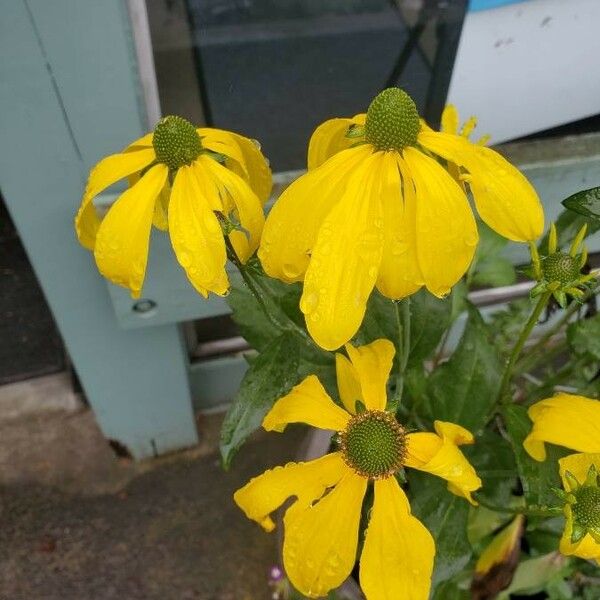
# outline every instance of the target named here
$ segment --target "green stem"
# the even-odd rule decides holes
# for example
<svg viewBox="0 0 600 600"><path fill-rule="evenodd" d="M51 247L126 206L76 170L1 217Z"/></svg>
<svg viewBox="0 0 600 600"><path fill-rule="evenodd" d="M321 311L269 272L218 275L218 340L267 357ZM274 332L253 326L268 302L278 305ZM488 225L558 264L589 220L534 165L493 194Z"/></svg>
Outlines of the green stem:
<svg viewBox="0 0 600 600"><path fill-rule="evenodd" d="M525 344L538 320L550 297L551 293L546 291L539 299L523 329L511 353L504 370L497 399L497 403L506 404L510 403L510 395L507 393L510 385L511 378L515 364Z"/></svg>
<svg viewBox="0 0 600 600"><path fill-rule="evenodd" d="M522 514L527 516L552 517L562 514L562 509L557 507L510 507L499 506L488 502L475 493L474 497L479 504L484 507L495 512L514 514Z"/></svg>
<svg viewBox="0 0 600 600"><path fill-rule="evenodd" d="M398 344L398 351L397 355L398 369L396 379L396 391L394 399L397 405L400 405L403 396L404 378L410 352L410 298L406 298L400 301L394 301L395 314L398 333L397 346Z"/></svg>

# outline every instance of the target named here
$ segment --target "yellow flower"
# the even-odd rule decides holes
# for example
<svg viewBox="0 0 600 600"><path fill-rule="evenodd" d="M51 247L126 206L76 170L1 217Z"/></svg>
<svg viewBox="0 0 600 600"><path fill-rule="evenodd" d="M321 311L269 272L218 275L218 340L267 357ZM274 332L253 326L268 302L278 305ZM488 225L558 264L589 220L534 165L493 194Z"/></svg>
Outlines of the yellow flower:
<svg viewBox="0 0 600 600"><path fill-rule="evenodd" d="M524 242L536 239L543 232L543 211L536 193L526 178L495 151L468 141L471 125L456 136L451 111L445 113L445 128L451 132L435 132L421 122L413 101L402 90L391 88L376 96L365 115L326 121L315 130L309 144L308 172L289 186L279 198L268 216L258 254L267 273L286 282L305 281L301 305L310 333L318 344L331 351L349 340L358 329L364 314L367 300L374 287L390 299L401 299L424 287L437 296L444 296L469 268L479 239L476 224L464 187L465 182L471 190L479 215L490 227L511 240Z"/></svg>
<svg viewBox="0 0 600 600"><path fill-rule="evenodd" d="M563 510L566 518L566 524L560 544L560 551L566 555L575 555L582 558L600 560L600 489L598 485L597 473L600 469L600 401L594 400L581 396L560 393L553 397L540 401L529 408L528 414L534 424L531 432L524 441L524 448L535 459L539 461L545 460L546 454L544 443L556 444L580 452L558 460L559 470L565 492L563 496L565 503Z"/></svg>
<svg viewBox="0 0 600 600"><path fill-rule="evenodd" d="M253 141L231 132L206 128L195 129L189 122L179 117L170 116L161 119L154 131L129 145L123 152L106 157L92 169L75 222L78 239L83 246L93 251L99 271L112 282L130 289L133 297L139 297L144 282L152 223L161 230L168 230L176 257L195 289L205 297L211 292L223 295L228 292L229 282L225 270L226 248L220 220L236 222L228 237L240 259L245 262L258 246L264 222L262 204L270 194L271 174L266 161ZM109 209L101 221L92 200L104 189L127 176L130 186Z"/></svg>
<svg viewBox="0 0 600 600"><path fill-rule="evenodd" d="M288 424L302 422L320 428L339 432L340 450L318 459L274 468L255 478L235 493L234 499L247 516L270 531L275 527L270 514L290 498L295 498L284 517L285 533L283 559L287 575L298 590L309 597L317 597L340 585L349 575L356 561L361 508L369 482L374 482L374 501L360 561L360 584L368 600L383 599L424 600L428 598L435 547L430 533L411 513L407 497L393 474L406 465L447 479L449 490L470 500L472 492L480 487L482 482L457 446L474 442L471 433L456 424L435 421L435 432L407 433L391 412L386 412L386 387L395 349L389 340L378 340L369 345L357 348L345 345L350 360L341 354L336 354L337 382L344 409L333 402L316 377L311 375L275 404L262 423L266 430L283 431ZM357 412L357 405L365 409Z"/></svg>

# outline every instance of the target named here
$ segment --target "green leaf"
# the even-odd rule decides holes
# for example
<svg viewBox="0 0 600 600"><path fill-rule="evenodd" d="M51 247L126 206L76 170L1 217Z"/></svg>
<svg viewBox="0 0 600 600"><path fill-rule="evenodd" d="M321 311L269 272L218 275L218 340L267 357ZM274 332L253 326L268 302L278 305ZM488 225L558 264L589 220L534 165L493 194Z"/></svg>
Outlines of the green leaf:
<svg viewBox="0 0 600 600"><path fill-rule="evenodd" d="M562 203L567 209L596 220L600 223L600 187L596 187L578 192L565 199Z"/></svg>
<svg viewBox="0 0 600 600"><path fill-rule="evenodd" d="M587 228L586 237L587 237L600 230L600 219L585 216L568 209L561 213L555 222L558 236L558 247L561 248L569 245L573 240L583 225L587 224ZM542 255L547 254L548 233L547 233L540 242L538 246Z"/></svg>
<svg viewBox="0 0 600 600"><path fill-rule="evenodd" d="M445 481L428 474L411 470L409 475L411 506L414 515L422 521L431 533L436 542L436 553L433 577L433 585L447 580L460 571L468 562L472 553L472 549L467 537L467 525L470 505L464 498L460 498L447 491Z"/></svg>
<svg viewBox="0 0 600 600"><path fill-rule="evenodd" d="M528 504L543 505L557 505L557 498L552 491L552 487L562 487L559 477L557 460L568 452L550 444L546 444L547 458L544 462L535 461L528 455L523 446L523 441L532 429L532 423L527 414L527 407L513 404L505 407L502 411L506 424L508 436L515 455L517 467L523 488L524 495Z"/></svg>
<svg viewBox="0 0 600 600"><path fill-rule="evenodd" d="M515 283L516 279L516 272L512 262L507 259L500 256L496 256L487 258L478 263L475 273L472 279L473 283L480 286L491 286L495 287L511 285Z"/></svg>
<svg viewBox="0 0 600 600"><path fill-rule="evenodd" d="M596 359L600 359L600 314L587 319L582 319L570 324L567 329L567 337L570 347L579 356L588 355Z"/></svg>
<svg viewBox="0 0 600 600"><path fill-rule="evenodd" d="M429 378L429 387L428 402L430 418L454 422L459 424L474 432L482 428L496 399L502 366L495 347L490 338L490 331L475 306L468 305L469 316L461 340L449 360L438 367Z"/></svg>
<svg viewBox="0 0 600 600"><path fill-rule="evenodd" d="M298 372L299 360L299 347L295 336L282 335L265 348L251 364L242 381L240 388L229 409L222 425L220 445L221 454L224 467L228 468L234 455L250 434L259 428L265 415L277 400L288 392L301 378Z"/></svg>

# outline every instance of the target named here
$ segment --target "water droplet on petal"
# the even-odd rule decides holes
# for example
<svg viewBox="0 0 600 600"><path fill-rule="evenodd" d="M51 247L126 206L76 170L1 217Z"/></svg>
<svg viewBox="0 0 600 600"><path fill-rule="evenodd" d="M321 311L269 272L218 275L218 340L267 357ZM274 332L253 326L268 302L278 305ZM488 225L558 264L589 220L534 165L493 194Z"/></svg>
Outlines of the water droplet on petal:
<svg viewBox="0 0 600 600"><path fill-rule="evenodd" d="M192 262L192 258L189 252L185 251L181 251L183 252L180 252L178 258L180 263L184 268L190 266Z"/></svg>
<svg viewBox="0 0 600 600"><path fill-rule="evenodd" d="M308 314L315 310L318 303L319 297L318 293L314 292L309 292L308 294L306 293L303 295L300 301L300 308L303 313Z"/></svg>

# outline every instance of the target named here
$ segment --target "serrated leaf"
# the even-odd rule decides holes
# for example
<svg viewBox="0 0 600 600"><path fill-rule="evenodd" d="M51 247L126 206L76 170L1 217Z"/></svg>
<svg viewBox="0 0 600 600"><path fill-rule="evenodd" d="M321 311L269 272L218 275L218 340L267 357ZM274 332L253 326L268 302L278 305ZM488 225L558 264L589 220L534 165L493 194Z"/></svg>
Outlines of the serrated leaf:
<svg viewBox="0 0 600 600"><path fill-rule="evenodd" d="M469 316L461 340L449 360L438 367L429 378L428 393L428 408L430 417L459 424L474 432L482 428L485 423L497 395L502 366L496 349L490 338L490 333L478 310L474 306L468 305Z"/></svg>
<svg viewBox="0 0 600 600"><path fill-rule="evenodd" d="M472 549L467 536L467 528L469 509L469 504L464 498L460 498L447 491L446 482L429 474L417 472L411 470L409 475L411 506L414 515L424 523L435 539L436 553L432 582L433 586L447 580L460 571L468 562L472 554Z"/></svg>
<svg viewBox="0 0 600 600"><path fill-rule="evenodd" d="M528 417L526 407L514 404L505 407L502 412L506 423L507 433L515 456L517 467L523 488L523 493L528 504L541 505L554 505L558 503L551 487L562 487L558 473L557 459L568 452L550 444L546 444L547 458L544 462L535 461L528 455L523 446L523 441L532 429L532 423Z"/></svg>
<svg viewBox="0 0 600 600"><path fill-rule="evenodd" d="M582 319L570 324L567 329L567 338L570 346L575 353L581 356L588 355L600 360L600 313L590 318Z"/></svg>
<svg viewBox="0 0 600 600"><path fill-rule="evenodd" d="M596 187L578 192L570 196L562 202L563 206L570 210L585 216L596 220L600 223L600 187Z"/></svg>
<svg viewBox="0 0 600 600"><path fill-rule="evenodd" d="M251 364L243 379L239 390L224 420L221 432L220 449L224 467L228 468L234 455L250 434L259 428L265 415L277 400L288 392L302 378L298 371L300 356L298 342L293 336L282 335L265 348Z"/></svg>

